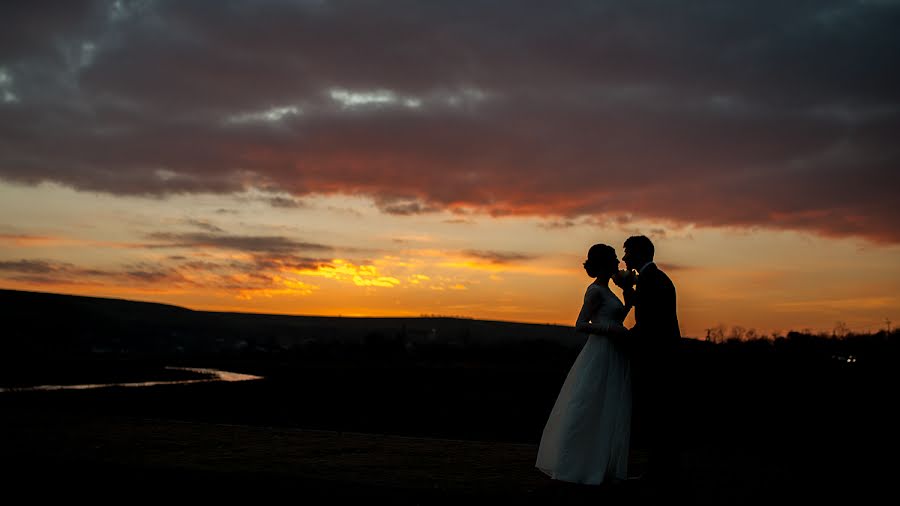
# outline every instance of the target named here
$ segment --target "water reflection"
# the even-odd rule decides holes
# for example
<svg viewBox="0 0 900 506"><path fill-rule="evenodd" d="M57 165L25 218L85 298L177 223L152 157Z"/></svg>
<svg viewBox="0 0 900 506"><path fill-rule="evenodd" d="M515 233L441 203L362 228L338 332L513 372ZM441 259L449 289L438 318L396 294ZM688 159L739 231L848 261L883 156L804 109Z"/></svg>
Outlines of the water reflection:
<svg viewBox="0 0 900 506"><path fill-rule="evenodd" d="M65 390L82 390L112 387L144 387L160 385L204 383L211 382L232 382L256 380L264 379L263 377L213 369L202 368L167 367L164 369L194 372L208 376L207 378L188 380L151 381L145 382L119 383L63 385L45 385L29 387L22 387L0 388L0 393L8 392L46 391Z"/></svg>

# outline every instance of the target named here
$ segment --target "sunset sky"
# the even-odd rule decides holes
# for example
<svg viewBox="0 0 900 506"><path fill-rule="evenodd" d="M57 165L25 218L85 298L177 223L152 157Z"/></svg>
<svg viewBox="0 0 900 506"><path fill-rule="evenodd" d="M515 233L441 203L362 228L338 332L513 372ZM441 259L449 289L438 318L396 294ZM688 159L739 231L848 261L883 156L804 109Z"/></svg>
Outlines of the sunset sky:
<svg viewBox="0 0 900 506"><path fill-rule="evenodd" d="M572 325L589 281L580 265L592 243L620 246L629 235L646 234L656 243L657 261L676 283L683 334L698 337L717 324L783 332L792 329L831 330L839 320L855 331L877 330L900 317L900 34L900 1L570 1L330 1L326 0L63 1L2 3L0 41L0 287L168 302L192 308L311 315L442 315Z"/></svg>

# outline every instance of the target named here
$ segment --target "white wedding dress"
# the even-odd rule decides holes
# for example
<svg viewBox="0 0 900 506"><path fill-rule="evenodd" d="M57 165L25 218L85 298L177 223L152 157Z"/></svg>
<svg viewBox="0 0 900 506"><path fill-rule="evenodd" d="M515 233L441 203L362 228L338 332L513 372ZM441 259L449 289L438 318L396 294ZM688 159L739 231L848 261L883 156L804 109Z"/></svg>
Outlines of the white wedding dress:
<svg viewBox="0 0 900 506"><path fill-rule="evenodd" d="M632 403L629 360L613 341L606 336L592 333L577 357L566 378L543 431L535 466L555 480L595 485L627 479L627 471ZM628 310L608 287L592 283L587 289L583 306L578 318L580 322L588 321L600 326L610 323L621 324Z"/></svg>

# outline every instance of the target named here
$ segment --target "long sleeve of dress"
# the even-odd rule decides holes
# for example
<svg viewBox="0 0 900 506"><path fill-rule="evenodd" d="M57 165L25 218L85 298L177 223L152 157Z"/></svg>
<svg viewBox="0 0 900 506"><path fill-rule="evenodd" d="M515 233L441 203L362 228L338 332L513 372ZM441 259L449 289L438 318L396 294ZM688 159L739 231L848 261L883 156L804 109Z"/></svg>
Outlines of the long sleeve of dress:
<svg viewBox="0 0 900 506"><path fill-rule="evenodd" d="M599 303L596 291L592 289L593 287L589 286L586 291L581 309L576 320L576 327L585 324L589 324L592 322L592 318L597 308Z"/></svg>
<svg viewBox="0 0 900 506"><path fill-rule="evenodd" d="M585 295L583 304L576 321L576 330L583 331L598 335L610 335L625 328L620 322L608 319L603 319L599 321L594 320L597 310L603 303L602 288L592 284L587 289Z"/></svg>

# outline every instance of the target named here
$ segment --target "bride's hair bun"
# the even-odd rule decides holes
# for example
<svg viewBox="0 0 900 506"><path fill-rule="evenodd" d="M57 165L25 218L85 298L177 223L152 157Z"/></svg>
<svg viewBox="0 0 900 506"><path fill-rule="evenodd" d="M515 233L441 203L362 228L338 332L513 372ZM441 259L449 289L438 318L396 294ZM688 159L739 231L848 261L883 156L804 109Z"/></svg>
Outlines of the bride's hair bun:
<svg viewBox="0 0 900 506"><path fill-rule="evenodd" d="M589 249L587 257L588 261L592 263L597 262L601 262L612 259L616 259L617 255L615 249L608 245L600 243L594 245Z"/></svg>

